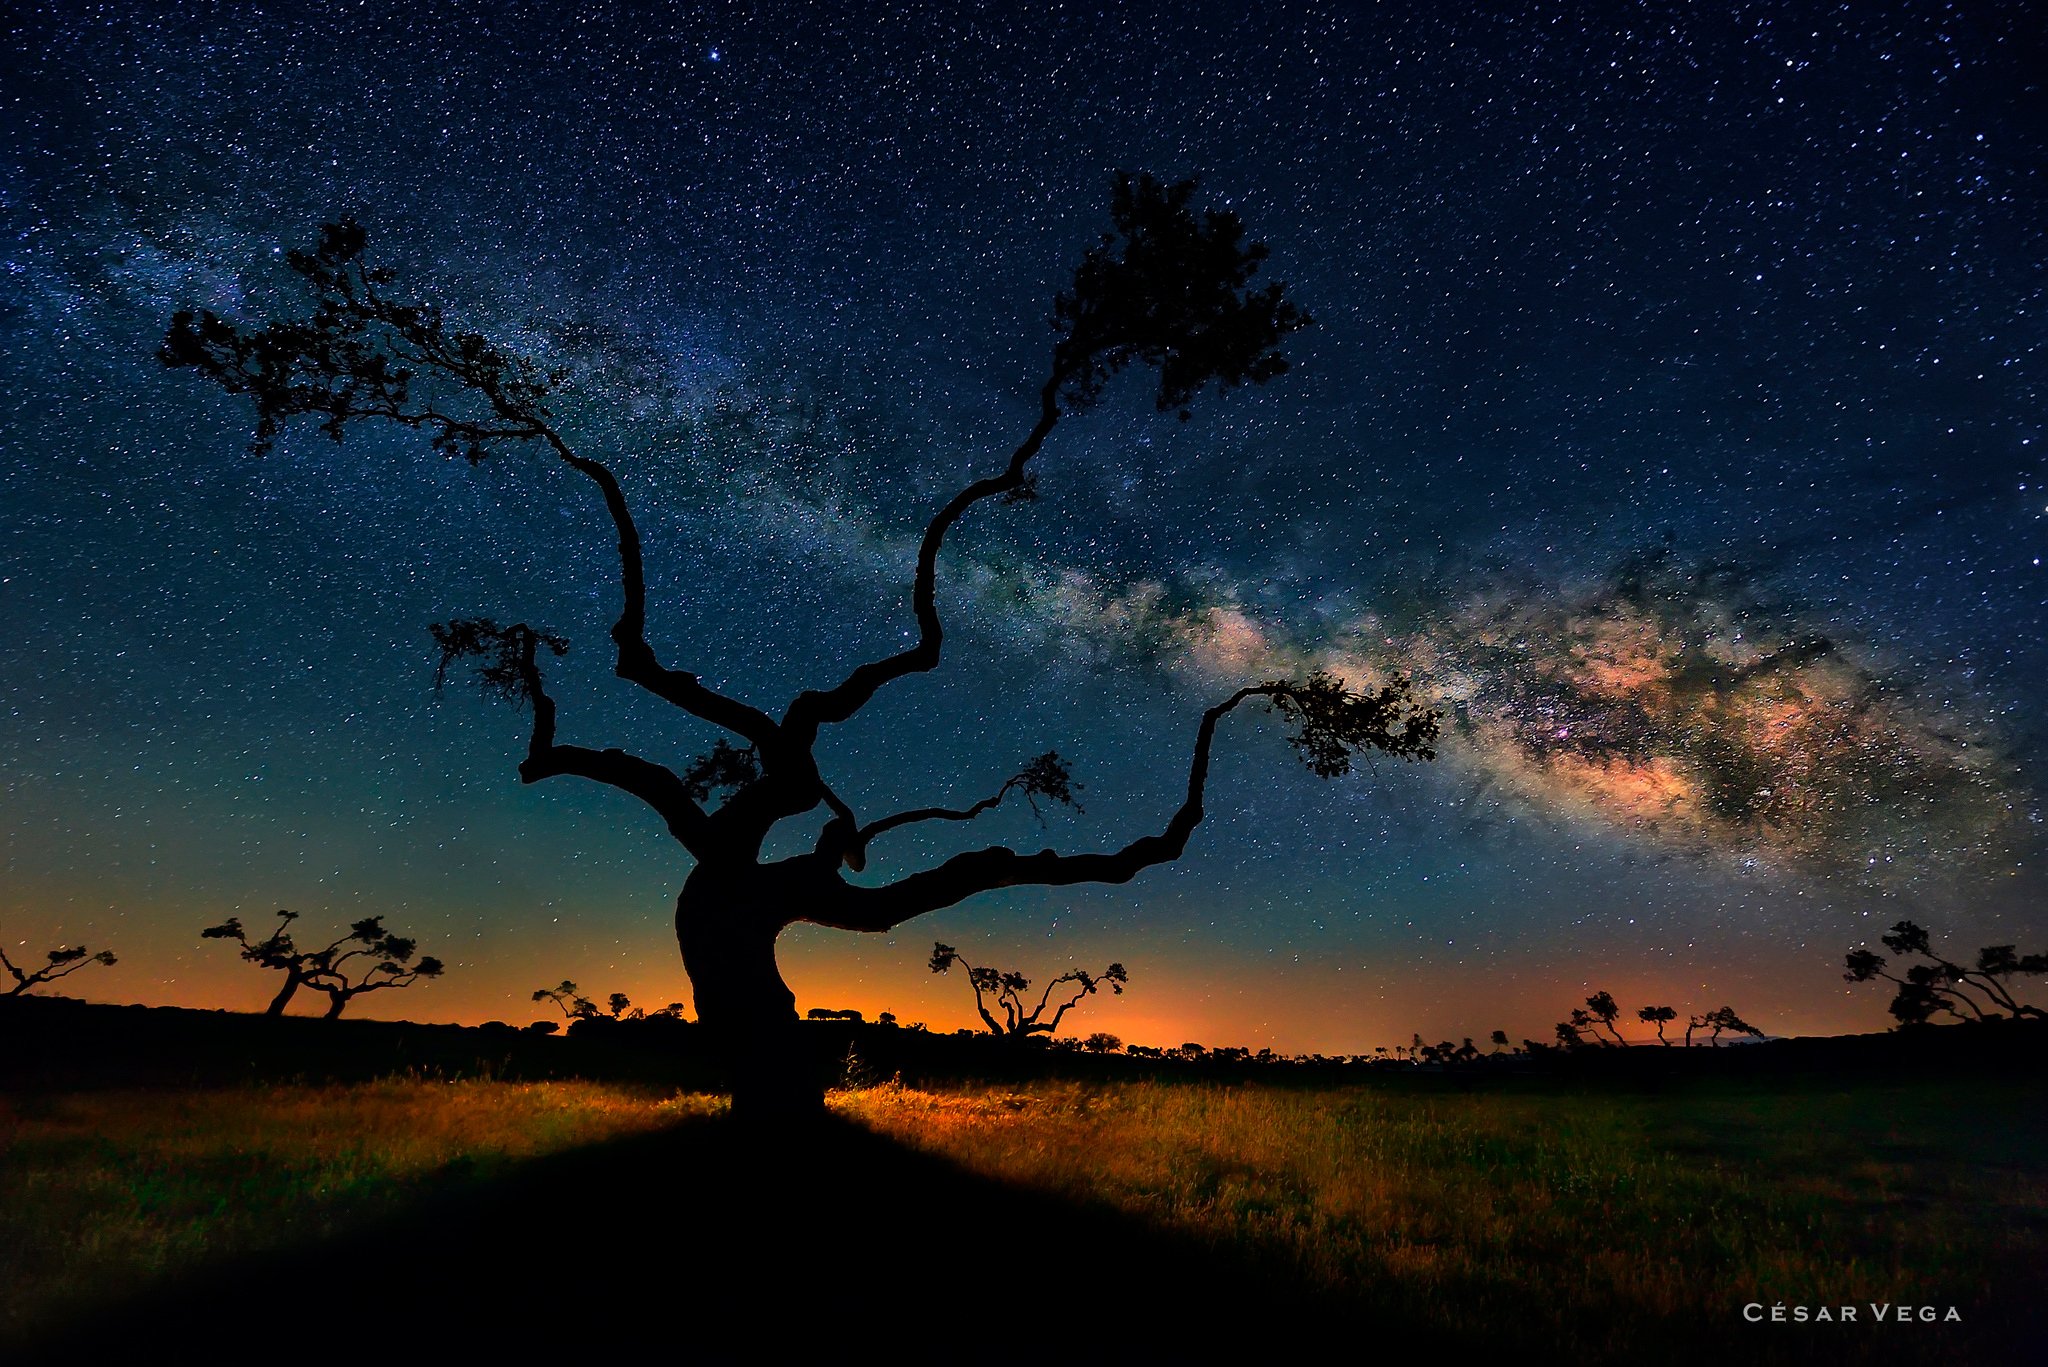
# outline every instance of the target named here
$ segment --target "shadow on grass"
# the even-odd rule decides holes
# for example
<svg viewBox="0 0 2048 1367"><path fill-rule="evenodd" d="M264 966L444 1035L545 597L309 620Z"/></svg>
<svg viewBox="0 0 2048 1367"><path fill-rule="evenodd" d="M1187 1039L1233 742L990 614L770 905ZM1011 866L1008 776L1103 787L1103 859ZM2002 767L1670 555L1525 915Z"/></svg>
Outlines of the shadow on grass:
<svg viewBox="0 0 2048 1367"><path fill-rule="evenodd" d="M29 1346L24 1362L309 1360L460 1361L665 1343L698 1357L778 1360L851 1349L901 1360L959 1359L995 1352L1129 1345L1149 1358L1184 1352L1206 1362L1226 1348L1294 1354L1335 1334L1389 1353L1449 1347L1442 1329L1392 1323L1309 1291L1272 1263L1162 1231L1122 1214L996 1183L834 1117L791 1134L720 1117L536 1160L501 1179L443 1192L329 1244L220 1264L111 1305Z"/></svg>

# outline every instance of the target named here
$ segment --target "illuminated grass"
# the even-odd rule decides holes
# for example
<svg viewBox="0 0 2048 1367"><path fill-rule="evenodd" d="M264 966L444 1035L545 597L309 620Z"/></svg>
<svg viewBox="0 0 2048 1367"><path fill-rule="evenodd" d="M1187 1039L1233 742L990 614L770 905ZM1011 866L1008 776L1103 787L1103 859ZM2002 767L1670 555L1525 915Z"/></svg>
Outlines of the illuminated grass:
<svg viewBox="0 0 2048 1367"><path fill-rule="evenodd" d="M842 1111L879 1130L981 1173L1152 1217L1220 1245L1252 1246L1285 1260L1311 1281L1363 1304L1486 1339L1549 1343L1604 1357L1684 1332L1737 1336L1743 1305L1954 1304L1979 1327L2031 1295L2018 1272L2048 1252L2048 1125L2025 1084L1881 1085L1808 1092L1726 1089L1673 1096L1144 1083L1112 1088L1046 1085L1024 1091L932 1093L883 1086L838 1095ZM1853 1332L1828 1347L1882 1355L1896 1350L1890 1336ZM1812 1351L1780 1336L1768 1350Z"/></svg>
<svg viewBox="0 0 2048 1367"><path fill-rule="evenodd" d="M1217 1247L1281 1266L1372 1314L1490 1345L1541 1345L1588 1362L1619 1360L1648 1345L1741 1340L1745 1362L1792 1361L1815 1350L1811 1336L1743 1334L1742 1305L1955 1304L1980 1335L2025 1302L2048 1259L2048 1116L2032 1079L1796 1086L1790 1082L1702 1084L1657 1095L1510 1084L1466 1092L1394 1082L1319 1086L1148 1082L920 1091L891 1086L835 1093L834 1107L855 1121L987 1176L1142 1216ZM490 1183L527 1159L600 1143L724 1109L723 1100L585 1083L436 1082L412 1079L351 1086L70 1094L0 1104L0 1336L88 1311L155 1277L226 1255L315 1243L438 1192ZM1891 1330L1834 1335L1826 1360L1890 1360L1906 1342ZM832 1228L800 1237L844 1242L860 1233Z"/></svg>
<svg viewBox="0 0 2048 1367"><path fill-rule="evenodd" d="M723 1109L722 1099L682 1096L665 1102L644 1092L598 1084L394 1079L351 1086L278 1086L233 1090L102 1092L0 1100L0 1333L13 1336L34 1323L135 1288L154 1276L215 1257L319 1240L431 1190L488 1178L521 1160L662 1126L682 1116Z"/></svg>

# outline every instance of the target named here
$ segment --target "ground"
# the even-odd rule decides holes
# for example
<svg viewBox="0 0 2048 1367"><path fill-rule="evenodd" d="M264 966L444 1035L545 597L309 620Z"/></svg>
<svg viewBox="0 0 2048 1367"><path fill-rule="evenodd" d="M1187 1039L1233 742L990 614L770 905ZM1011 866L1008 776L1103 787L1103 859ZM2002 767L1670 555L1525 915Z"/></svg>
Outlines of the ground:
<svg viewBox="0 0 2048 1367"><path fill-rule="evenodd" d="M1154 1352L1242 1343L1278 1349L1318 1331L1391 1351L1515 1351L1515 1360L1921 1361L2042 1342L2034 1295L2048 1266L2048 1110L2034 1075L1703 1078L1646 1085L1518 1077L1475 1084L1437 1075L1272 1081L1183 1078L841 1089L826 1123L795 1132L749 1128L713 1096L599 1082L390 1079L351 1084L21 1093L6 1105L0 1276L9 1338L56 1359L96 1360L127 1345L191 1342L223 1361L266 1353L283 1325L304 1346L373 1321L387 1361L522 1347L539 1334L593 1348L655 1332L715 1350L825 1348L853 1337L911 1360L1044 1341L1042 1325ZM1858 1323L1769 1323L1777 1306L1858 1306ZM1876 1322L1872 1305L1955 1308L1961 1322Z"/></svg>

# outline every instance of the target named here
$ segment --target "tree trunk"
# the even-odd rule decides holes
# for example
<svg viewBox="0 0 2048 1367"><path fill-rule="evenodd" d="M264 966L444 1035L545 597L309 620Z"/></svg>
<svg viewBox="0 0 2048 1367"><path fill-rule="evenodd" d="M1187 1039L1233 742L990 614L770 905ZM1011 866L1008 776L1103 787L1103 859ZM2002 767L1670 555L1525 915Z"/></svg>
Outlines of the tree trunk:
<svg viewBox="0 0 2048 1367"><path fill-rule="evenodd" d="M329 996L329 1004L324 1014L324 1019L336 1019L342 1014L348 1000L348 994L340 992L331 992Z"/></svg>
<svg viewBox="0 0 2048 1367"><path fill-rule="evenodd" d="M678 898L676 930L699 1018L728 1071L735 1113L755 1118L790 1118L821 1115L825 1080L803 1051L794 996L781 977L774 958L775 939L789 920L770 880L750 868L736 875L699 866Z"/></svg>
<svg viewBox="0 0 2048 1367"><path fill-rule="evenodd" d="M281 1016L301 985L301 979L298 974L289 972L284 984L267 1008L266 1016Z"/></svg>

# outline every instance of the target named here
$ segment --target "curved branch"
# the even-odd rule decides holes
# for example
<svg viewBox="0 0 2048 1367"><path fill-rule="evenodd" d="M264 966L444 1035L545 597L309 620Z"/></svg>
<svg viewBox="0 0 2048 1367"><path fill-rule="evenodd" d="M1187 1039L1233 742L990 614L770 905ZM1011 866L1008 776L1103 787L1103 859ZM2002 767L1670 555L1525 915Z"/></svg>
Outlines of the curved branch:
<svg viewBox="0 0 2048 1367"><path fill-rule="evenodd" d="M1084 998L1094 993L1096 989L1094 980L1090 976L1074 970L1055 979L1048 983L1037 1010L1033 1012L1029 1030L1036 1033L1056 1034L1064 1015ZM1040 1024L1040 1018L1049 1002L1053 987L1064 981L1073 981L1083 984L1073 996L1058 1007L1051 1021Z"/></svg>
<svg viewBox="0 0 2048 1367"><path fill-rule="evenodd" d="M435 449L479 463L504 441L541 441L564 463L597 485L617 533L623 607L611 633L618 650L615 673L692 714L761 744L773 742L777 727L768 715L704 686L696 675L662 666L645 637L645 578L640 537L616 477L603 463L572 451L551 423L547 400L566 372L547 370L490 344L480 334L450 331L438 307L396 301L383 292L396 273L364 264L365 232L346 219L324 226L316 249L290 253L289 264L308 284L316 300L311 316L246 330L207 310L177 312L158 354L165 366L193 368L228 392L252 398L258 411L252 450L267 452L289 419L316 416L324 433L339 442L350 423L373 419L431 433ZM443 408L414 390L424 374L484 407L474 416Z"/></svg>
<svg viewBox="0 0 2048 1367"><path fill-rule="evenodd" d="M807 744L821 725L841 723L853 717L885 684L911 674L930 671L939 663L944 630L936 608L936 561L946 536L954 524L978 502L1000 496L1030 498L1027 468L1059 421L1058 394L1068 375L1058 368L1041 389L1038 420L1023 442L1015 449L1003 473L973 482L953 497L929 522L921 540L913 587L913 611L919 627L919 640L912 646L891 656L859 665L839 684L825 691L805 690L790 704L782 725Z"/></svg>
<svg viewBox="0 0 2048 1367"><path fill-rule="evenodd" d="M1118 176L1111 200L1112 231L1088 251L1053 307L1058 338L1040 399L1038 420L1002 473L967 486L932 519L921 542L912 595L920 639L905 651L859 666L832 690L803 692L789 707L783 723L807 742L820 725L847 721L890 681L937 666L943 635L935 604L935 561L948 529L978 501L1000 495L1031 497L1027 467L1065 411L1079 413L1097 403L1107 379L1135 363L1158 368L1157 407L1186 416L1195 396L1206 389L1263 384L1289 368L1278 347L1284 338L1312 321L1287 300L1283 283L1253 289L1250 283L1268 254L1263 244L1245 242L1242 223L1229 211L1195 211L1193 179L1166 186L1151 176Z"/></svg>
<svg viewBox="0 0 2048 1367"><path fill-rule="evenodd" d="M616 475L600 461L577 453L545 422L537 433L565 464L597 485L616 531L622 595L621 613L609 632L616 648L615 674L682 709L744 737L762 749L764 762L776 747L780 728L766 713L705 686L696 674L663 666L646 637L646 593L642 541Z"/></svg>
<svg viewBox="0 0 2048 1367"><path fill-rule="evenodd" d="M523 624L506 629L517 634L517 668L534 717L527 755L517 770L523 783L531 784L552 776L571 775L610 785L640 798L662 818L675 839L700 860L710 857L712 850L708 819L699 805L691 799L680 776L664 766L615 748L602 750L556 743L556 703L546 692L535 657L541 637Z"/></svg>
<svg viewBox="0 0 2048 1367"><path fill-rule="evenodd" d="M875 889L841 883L842 893L802 918L834 929L884 931L920 914L950 906L984 892L1011 886L1063 886L1094 882L1116 884L1127 882L1146 868L1178 859L1204 815L1203 798L1216 726L1222 718L1251 697L1278 697L1292 686L1280 682L1244 687L1204 712L1197 734L1185 799L1161 833L1142 837L1113 852L1063 855L1048 849L1029 856L1001 846L956 855L938 866Z"/></svg>
<svg viewBox="0 0 2048 1367"><path fill-rule="evenodd" d="M1016 774L1007 779L994 794L962 809L933 806L910 810L879 819L854 833L854 848L864 855L866 847L879 835L906 825L933 820L962 822L970 821L1002 804L1013 791L1022 792L1042 826L1043 814L1038 805L1038 798L1082 810L1073 793L1082 786L1074 782L1066 762L1055 752L1048 752L1033 760Z"/></svg>

